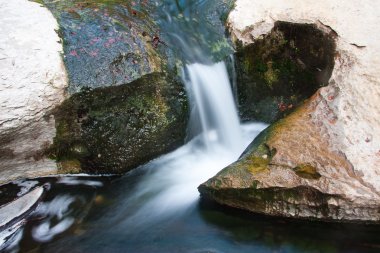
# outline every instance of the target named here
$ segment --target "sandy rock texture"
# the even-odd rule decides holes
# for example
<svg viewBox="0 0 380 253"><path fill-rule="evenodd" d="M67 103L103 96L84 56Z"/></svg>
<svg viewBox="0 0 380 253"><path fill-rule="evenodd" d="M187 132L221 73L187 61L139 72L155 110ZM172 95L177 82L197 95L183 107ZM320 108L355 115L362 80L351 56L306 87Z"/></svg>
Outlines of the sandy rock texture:
<svg viewBox="0 0 380 253"><path fill-rule="evenodd" d="M48 112L64 100L64 90L67 84L66 72L61 57L62 45L56 31L58 26L56 21L48 10L36 3L25 0L0 0L0 184L19 177L38 176L57 172L55 162L43 157L43 151L50 145L55 134L54 117L48 116Z"/></svg>
<svg viewBox="0 0 380 253"><path fill-rule="evenodd" d="M323 0L319 1L303 0L282 1L278 0L237 0L236 7L229 16L229 28L234 40L245 45L256 42L271 31L277 21L307 24L311 24L326 33L334 35L336 44L334 68L328 85L320 89L308 100L291 114L271 126L254 141L238 161L225 169L200 187L201 194L224 204L256 212L279 216L333 220L367 221L380 222L380 65L380 36L378 30L380 2L366 0L359 3L355 1Z"/></svg>

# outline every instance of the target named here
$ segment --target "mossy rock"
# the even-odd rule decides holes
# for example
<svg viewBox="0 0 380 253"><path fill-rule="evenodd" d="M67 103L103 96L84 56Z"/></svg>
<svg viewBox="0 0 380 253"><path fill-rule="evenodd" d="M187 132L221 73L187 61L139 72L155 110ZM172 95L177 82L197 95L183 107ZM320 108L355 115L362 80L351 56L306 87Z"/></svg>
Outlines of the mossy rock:
<svg viewBox="0 0 380 253"><path fill-rule="evenodd" d="M156 73L146 75L132 83L119 86L93 89L85 89L69 98L58 108L54 114L56 121L57 134L50 152L52 157L60 163L62 171L73 170L78 171L78 161L82 171L93 173L115 173L124 172L136 167L160 155L175 149L184 143L188 115L187 100L183 85L177 80L164 73ZM70 169L64 167L69 164Z"/></svg>
<svg viewBox="0 0 380 253"><path fill-rule="evenodd" d="M296 107L316 92L319 88L327 85L334 67L335 43L335 34L323 32L313 24L299 24L284 22L276 22L274 27L270 33L257 40L252 44L244 47L239 46L236 55L236 65L238 92L239 110L243 120L257 120L271 123L289 114Z"/></svg>
<svg viewBox="0 0 380 253"><path fill-rule="evenodd" d="M300 185L296 183L291 183L286 186L277 182L278 178L286 177L293 172L301 179L315 181L321 178L316 168L309 164L301 164L295 168L291 168L285 165L276 165L273 161L277 153L276 149L271 147L270 143L275 139L279 131L288 126L288 117L271 125L257 136L254 141L250 144L237 161L225 168L215 176L199 186L198 190L204 198L210 199L221 204L254 212L274 216L294 217L304 219L315 219L332 220L334 216L339 214L339 207L329 204L329 201L344 201L342 197L338 195L327 194L310 185ZM297 181L293 175L287 179L291 182ZM277 169L278 174L273 173L273 169ZM296 110L293 114L300 110ZM281 186L273 186L277 184Z"/></svg>

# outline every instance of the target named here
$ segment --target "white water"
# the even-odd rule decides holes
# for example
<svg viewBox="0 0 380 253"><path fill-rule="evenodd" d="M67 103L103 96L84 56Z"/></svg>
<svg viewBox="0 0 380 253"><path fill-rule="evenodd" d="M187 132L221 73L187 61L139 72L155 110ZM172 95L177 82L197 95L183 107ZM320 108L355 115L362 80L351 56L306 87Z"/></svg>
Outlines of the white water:
<svg viewBox="0 0 380 253"><path fill-rule="evenodd" d="M200 119L201 127L201 134L208 149L213 148L215 145L224 147L232 152L239 152L242 145L242 135L236 108L232 94L227 71L224 62L220 62L213 65L204 65L196 63L187 66L189 79L185 81L187 89L195 103L193 118L191 119L190 124L197 124L196 120Z"/></svg>
<svg viewBox="0 0 380 253"><path fill-rule="evenodd" d="M185 81L190 99L193 103L190 124L193 133L199 134L185 145L173 152L163 156L140 168L147 171L131 196L124 202L128 204L128 218L122 217L115 218L122 221L122 226L135 227L131 230L136 233L136 229L149 227L149 224L159 222L165 219L170 219L178 217L190 210L199 199L198 186L216 174L222 169L236 160L257 134L265 128L266 124L256 123L245 125L240 125L225 65L221 62L213 65L192 64L187 66ZM132 204L134 211L130 211Z"/></svg>

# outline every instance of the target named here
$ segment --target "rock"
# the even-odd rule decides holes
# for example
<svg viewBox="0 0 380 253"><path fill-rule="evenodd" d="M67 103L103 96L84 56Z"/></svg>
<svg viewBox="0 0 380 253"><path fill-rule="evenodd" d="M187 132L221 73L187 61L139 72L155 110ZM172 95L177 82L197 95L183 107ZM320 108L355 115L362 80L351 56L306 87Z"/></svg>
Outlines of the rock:
<svg viewBox="0 0 380 253"><path fill-rule="evenodd" d="M54 144L50 151L50 156L58 161L60 166L60 173L84 172L99 173L119 173L127 171L160 155L175 149L184 143L188 115L187 108L187 100L183 85L169 74L159 73L152 73L145 76L129 84L83 91L72 96L61 105L54 113L57 124L57 135L54 140Z"/></svg>
<svg viewBox="0 0 380 253"><path fill-rule="evenodd" d="M201 62L209 64L212 62L218 62L224 60L233 53L233 48L230 39L226 35L226 29L225 24L227 15L232 8L234 0L187 1L177 1L166 0L162 1L155 1L157 5L155 12L156 20L160 27L163 39L167 43L168 47L171 47L177 58L187 63Z"/></svg>
<svg viewBox="0 0 380 253"><path fill-rule="evenodd" d="M62 46L59 42L59 38L55 30L58 26L54 18L46 8L42 8L39 4L24 0L7 1L1 0L0 5L0 108L0 184L21 177L46 175L57 172L57 168L54 162L47 159L42 159L43 152L52 142L55 132L54 118L46 117L46 113L51 110L64 99L64 90L67 85L66 74L61 57Z"/></svg>
<svg viewBox="0 0 380 253"><path fill-rule="evenodd" d="M380 69L379 58L380 46L378 42L380 38L377 28L380 15L372 10L380 8L379 2L365 1L359 5L353 2L329 1L300 1L294 0L285 2L277 0L264 1L237 0L235 10L229 15L229 25L233 37L244 45L255 43L272 32L278 21L312 25L326 34L334 33L336 46L334 57L334 67L327 86L319 89L315 94L286 117L270 126L254 140L238 161L224 169L214 177L199 187L201 194L220 203L254 212L277 216L342 221L371 222L379 223L380 219L380 185L379 181L380 169L380 124Z"/></svg>
<svg viewBox="0 0 380 253"><path fill-rule="evenodd" d="M176 148L184 142L188 115L185 91L177 79L177 70L185 52L179 51L178 41L168 34L184 33L180 37L195 41L210 50L215 58L225 58L231 51L231 47L222 31L225 27L221 16L232 4L231 0L211 1L202 5L190 3L176 3L172 1L159 2L152 0L136 2L105 1L94 1L90 3L70 2L63 4L59 1L43 0L44 4L51 10L59 22L64 43L64 55L69 77L69 93L73 96L54 112L57 122L57 135L53 145L46 153L49 157L57 160L59 164L59 173L118 173L127 171L160 155ZM189 27L189 20L180 9L185 7L203 13L199 19L200 29L211 28L214 33L195 33Z"/></svg>
<svg viewBox="0 0 380 253"><path fill-rule="evenodd" d="M4 229L9 224L17 222L16 219L21 219L21 217L26 215L26 213L31 212L41 197L44 191L43 186L36 188L28 193L17 199L5 205L0 207L0 229Z"/></svg>
<svg viewBox="0 0 380 253"><path fill-rule="evenodd" d="M64 59L69 79L69 86L68 91L72 94L78 92L83 88L92 88L105 87L125 84L137 79L146 74L165 71L172 53L170 48L159 42L159 28L150 13L156 8L152 1L94 1L88 2L68 1L64 2L51 0L43 0L44 5L50 9L60 24L60 35L63 39L64 45Z"/></svg>

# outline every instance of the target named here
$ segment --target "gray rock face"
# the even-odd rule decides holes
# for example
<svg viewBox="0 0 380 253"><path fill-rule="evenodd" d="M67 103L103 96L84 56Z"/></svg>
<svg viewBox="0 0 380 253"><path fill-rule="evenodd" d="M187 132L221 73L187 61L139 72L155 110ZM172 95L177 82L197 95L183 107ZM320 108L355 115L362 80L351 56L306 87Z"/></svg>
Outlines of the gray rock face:
<svg viewBox="0 0 380 253"><path fill-rule="evenodd" d="M380 100L380 92L379 35L376 31L380 15L371 10L380 6L372 1L365 1L358 5L354 3L343 3L339 1L289 1L285 2L276 0L262 1L238 0L234 11L230 14L229 24L233 37L246 45L255 42L269 32L277 21L313 24L322 31L336 33L336 51L334 57L334 69L326 87L321 88L309 99L288 116L270 126L266 131L259 135L237 162L226 168L199 188L202 194L223 204L265 214L301 218L347 221L380 222L380 149ZM363 28L363 19L368 21Z"/></svg>
<svg viewBox="0 0 380 253"><path fill-rule="evenodd" d="M184 57L186 61L194 60L194 50L188 50L183 44L200 46L203 59L205 54L215 56L218 60L223 59L233 51L224 34L224 21L220 20L222 16L232 4L231 0L199 2L195 1L173 1L169 0L123 1L114 0L108 1L98 0L87 2L72 0L65 1L43 0L44 5L52 11L60 26L60 34L64 42L64 59L67 69L69 80L69 90L71 94L78 92L83 88L96 88L121 85L136 80L146 74L176 69Z"/></svg>
<svg viewBox="0 0 380 253"><path fill-rule="evenodd" d="M53 117L44 117L48 111L52 109L64 99L64 90L67 85L66 72L60 54L62 47L57 34L54 30L59 27L49 11L38 4L24 0L16 0L14 1L0 1L0 125L0 183L20 177L43 175L56 172L56 166L54 162L42 158L41 154L46 147L50 145L55 134L55 126Z"/></svg>

